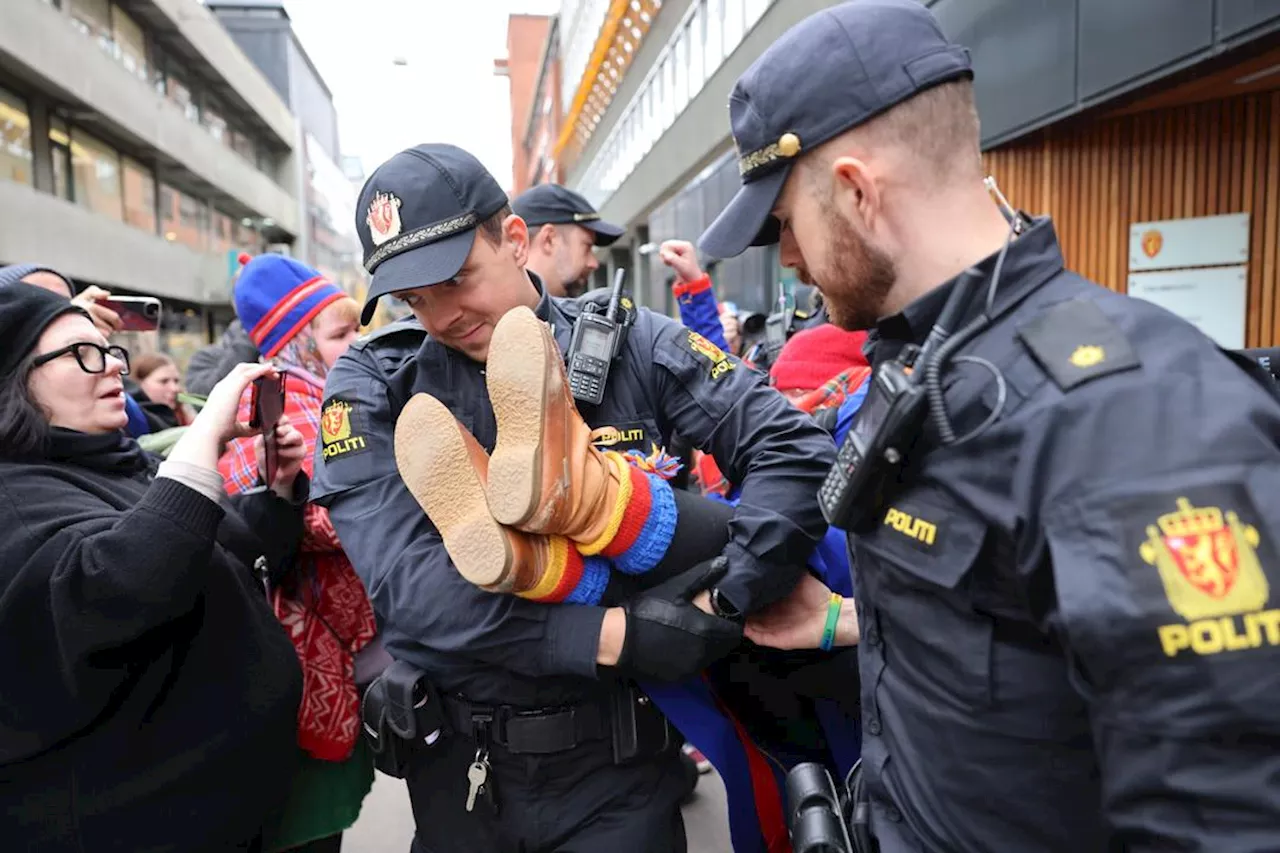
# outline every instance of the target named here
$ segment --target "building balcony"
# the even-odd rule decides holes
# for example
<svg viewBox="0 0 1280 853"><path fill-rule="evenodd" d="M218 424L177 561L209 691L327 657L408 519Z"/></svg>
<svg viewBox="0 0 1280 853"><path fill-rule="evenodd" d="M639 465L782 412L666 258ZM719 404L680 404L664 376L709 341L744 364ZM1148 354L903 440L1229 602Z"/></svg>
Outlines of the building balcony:
<svg viewBox="0 0 1280 853"><path fill-rule="evenodd" d="M39 261L77 279L97 282L109 288L120 288L198 304L223 305L231 302L229 260L221 254L199 252L99 214L74 203L21 184L0 180L0 258Z"/></svg>
<svg viewBox="0 0 1280 853"><path fill-rule="evenodd" d="M52 6L32 0L5 3L4 26L0 28L0 67L28 86L58 101L62 112L79 124L105 137L136 158L154 166L160 178L187 191L198 193L233 216L272 220L275 228L288 235L299 234L298 207L293 195L189 118L180 107L160 94L71 26L66 16ZM191 5L225 38L220 26L200 5L183 1L183 16ZM250 67L264 89L269 85ZM255 86L242 82L251 95ZM217 60L224 65L232 62L224 57ZM268 123L280 123L278 115ZM206 35L204 41L217 42Z"/></svg>

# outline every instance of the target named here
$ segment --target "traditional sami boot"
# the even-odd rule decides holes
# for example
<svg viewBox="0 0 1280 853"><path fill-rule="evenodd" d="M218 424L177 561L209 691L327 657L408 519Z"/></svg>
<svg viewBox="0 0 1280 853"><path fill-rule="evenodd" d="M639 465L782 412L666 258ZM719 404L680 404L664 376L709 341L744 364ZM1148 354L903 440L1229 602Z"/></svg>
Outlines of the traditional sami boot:
<svg viewBox="0 0 1280 853"><path fill-rule="evenodd" d="M417 394L408 402L396 423L395 448L398 469L407 487L439 531L456 569L466 580L490 592L508 592L535 600L596 603L608 582L608 565L603 560L587 559L565 538L532 535L500 525L488 511L484 486L489 460L483 448L443 404L428 394Z"/></svg>
<svg viewBox="0 0 1280 853"><path fill-rule="evenodd" d="M669 545L676 521L674 498L663 474L642 471L621 454L596 448L591 429L580 417L571 397L561 353L549 327L523 306L509 312L498 322L491 339L486 369L487 388L496 419L498 438L489 463L488 504L495 520L530 533L562 535L574 541L583 555L608 557L615 567L629 573L642 573L658 563Z"/></svg>

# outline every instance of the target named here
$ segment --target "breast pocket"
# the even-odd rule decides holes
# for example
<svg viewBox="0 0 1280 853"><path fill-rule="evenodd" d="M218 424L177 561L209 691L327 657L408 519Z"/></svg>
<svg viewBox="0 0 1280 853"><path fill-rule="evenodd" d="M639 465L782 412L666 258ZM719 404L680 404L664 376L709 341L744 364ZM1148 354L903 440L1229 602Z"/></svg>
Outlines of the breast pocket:
<svg viewBox="0 0 1280 853"><path fill-rule="evenodd" d="M929 700L961 711L985 706L991 701L991 670L992 620L973 606L972 577L983 549L986 525L939 491L916 490L898 498L886 509L878 526L855 540L858 579L875 614L874 624L863 629L863 642L883 643L885 656L896 677Z"/></svg>

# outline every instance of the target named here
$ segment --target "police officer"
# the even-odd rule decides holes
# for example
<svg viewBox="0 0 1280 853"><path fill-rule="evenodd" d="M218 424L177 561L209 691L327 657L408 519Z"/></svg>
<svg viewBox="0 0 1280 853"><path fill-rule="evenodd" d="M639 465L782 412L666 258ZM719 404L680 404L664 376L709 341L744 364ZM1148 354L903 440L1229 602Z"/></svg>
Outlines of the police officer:
<svg viewBox="0 0 1280 853"><path fill-rule="evenodd" d="M541 184L527 190L512 201L513 212L524 220L529 230L529 247L526 268L541 278L548 293L554 297L579 296L589 288L591 274L600 267L592 249L613 245L625 230L601 219L599 214L583 196L559 184Z"/></svg>
<svg viewBox="0 0 1280 853"><path fill-rule="evenodd" d="M853 432L902 450L902 463L859 493L851 539L859 585L865 779L872 831L881 851L1275 850L1280 822L1280 601L1271 597L1280 579L1280 405L1265 386L1194 327L1150 304L1108 291L1066 270L1051 220L1001 212L984 186L968 53L947 41L927 8L913 0L857 0L816 14L782 36L738 80L729 104L744 185L700 242L711 256L733 256L752 244L779 242L782 262L821 287L832 321L848 329L872 328L870 349L879 377L927 341L940 319L957 347L940 366L935 401L900 433L886 434L885 408L901 414L907 399L877 382ZM927 374L938 348L916 356L913 375ZM807 627L826 604L811 596Z"/></svg>
<svg viewBox="0 0 1280 853"><path fill-rule="evenodd" d="M442 401L488 451L495 447L496 427L483 376L490 336L500 317L524 305L551 325L558 345L565 349L584 303L549 297L539 277L525 271L529 229L510 209L504 192L473 156L450 145L421 145L396 155L374 172L361 193L357 224L372 281L365 316L386 293L405 301L416 318L391 325L355 343L328 375L322 441L312 490L315 501L329 508L330 517L375 606L389 653L426 671L442 692L453 732L415 762L407 778L418 829L414 850L591 850L632 851L685 849L678 801L685 789L676 749L664 749L665 721L626 685L630 676L676 679L694 674L708 663L697 632L715 630L672 604L648 623L625 609L542 603L482 591L458 576L434 527L405 488L393 457L393 426L410 396L423 391ZM716 625L783 598L804 571L799 563L825 529L815 493L835 455L831 441L751 372L672 321L641 309L634 314L621 358L614 363L603 404L581 410L591 427L608 427L646 450L679 434L710 452L742 485L742 501L728 525L727 573L693 611ZM491 766L488 795L467 809L469 767L483 755ZM671 638L682 625L687 641Z"/></svg>

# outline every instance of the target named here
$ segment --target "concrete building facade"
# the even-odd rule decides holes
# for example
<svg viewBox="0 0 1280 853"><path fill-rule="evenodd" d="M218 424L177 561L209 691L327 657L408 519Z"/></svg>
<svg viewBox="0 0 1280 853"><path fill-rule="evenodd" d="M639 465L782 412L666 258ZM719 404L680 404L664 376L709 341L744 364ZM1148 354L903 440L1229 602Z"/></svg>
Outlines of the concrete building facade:
<svg viewBox="0 0 1280 853"><path fill-rule="evenodd" d="M337 116L331 92L298 38L281 0L204 0L206 4L239 47L254 64L297 118L293 180L300 189L296 201L301 228L291 252L355 294L361 295L365 286L354 222L357 191L353 191L343 168Z"/></svg>
<svg viewBox="0 0 1280 853"><path fill-rule="evenodd" d="M95 283L119 292L161 296L166 302L164 334L171 336L175 351L208 338L229 315L230 284L238 252L294 242L301 231L293 173L298 128L286 104L198 0L7 0L0 9L0 263L39 262L58 268L83 283Z"/></svg>
<svg viewBox="0 0 1280 853"><path fill-rule="evenodd" d="M555 140L545 143L541 153L535 152L532 145L526 144L526 131L545 107L558 110L558 93L548 101L550 93L546 92L546 63L550 58L548 50L553 41L552 35L555 29L555 16L514 14L508 19L506 56L494 60L494 74L508 79L512 120L511 133L513 169L508 191L514 197L538 181L543 165L542 158Z"/></svg>

